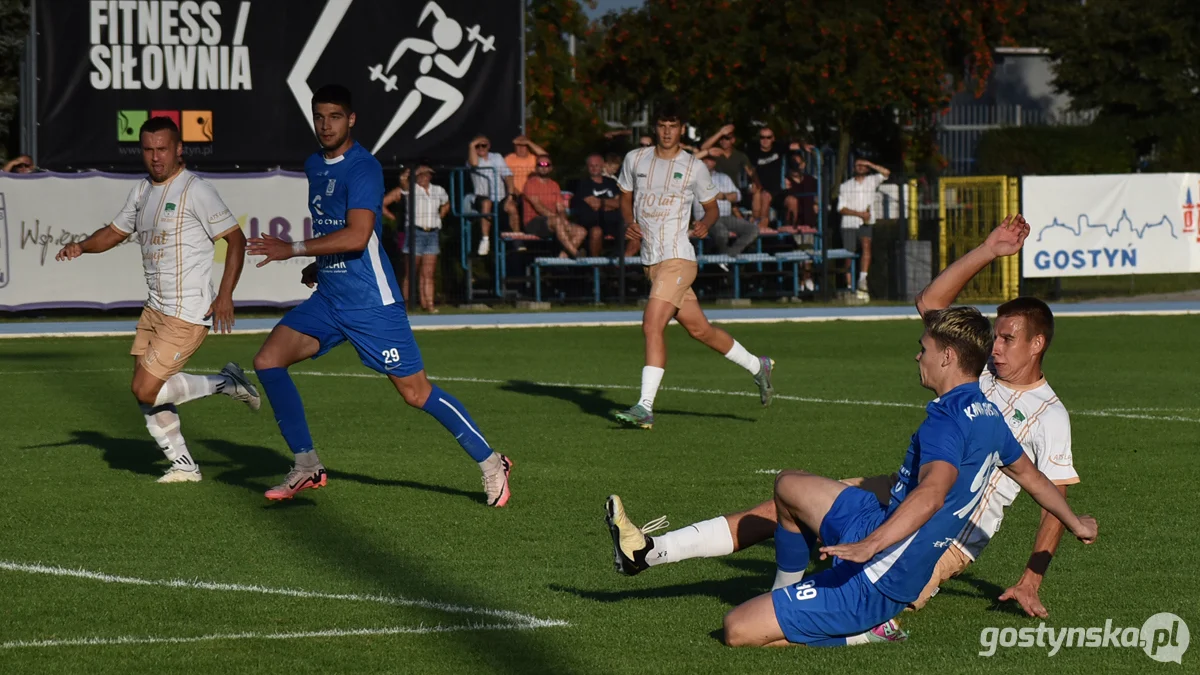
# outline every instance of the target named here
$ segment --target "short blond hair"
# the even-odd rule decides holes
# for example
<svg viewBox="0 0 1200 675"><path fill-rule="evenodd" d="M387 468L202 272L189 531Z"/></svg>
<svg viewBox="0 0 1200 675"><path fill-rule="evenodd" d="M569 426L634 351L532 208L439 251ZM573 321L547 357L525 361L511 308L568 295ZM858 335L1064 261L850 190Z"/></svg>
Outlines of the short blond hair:
<svg viewBox="0 0 1200 675"><path fill-rule="evenodd" d="M960 368L964 373L975 376L981 373L987 362L993 343L992 328L990 322L978 309L971 307L952 307L944 309L927 311L923 316L926 331L941 349L952 348L957 355Z"/></svg>

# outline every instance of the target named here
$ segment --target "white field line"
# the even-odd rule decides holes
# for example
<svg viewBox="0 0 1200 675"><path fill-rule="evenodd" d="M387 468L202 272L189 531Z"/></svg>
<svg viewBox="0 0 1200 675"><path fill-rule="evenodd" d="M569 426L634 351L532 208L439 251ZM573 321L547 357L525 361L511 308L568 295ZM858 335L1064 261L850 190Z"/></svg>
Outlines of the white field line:
<svg viewBox="0 0 1200 675"><path fill-rule="evenodd" d="M641 320L600 320L578 321L548 321L533 323L520 323L417 325L411 326L414 331L470 330L479 329L569 328L614 327L641 326ZM885 321L902 320L915 321L920 317L889 314L861 314L863 315L748 318L730 318L714 319L712 323L725 324L818 323L836 321ZM1179 309L1068 311L1061 311L1059 316L1083 318L1121 316L1175 316L1200 314L1200 309ZM0 339L95 337L121 337L131 335L133 330L117 331L41 332L6 333L0 335ZM272 328L234 329L231 334L249 335L269 333ZM220 338L220 333L212 336Z"/></svg>
<svg viewBox="0 0 1200 675"><path fill-rule="evenodd" d="M526 624L494 623L493 624L437 625L428 626L340 629L274 633L241 632L184 637L174 636L159 637L145 636L96 637L38 640L19 640L0 643L0 649L37 648L88 646L169 644L182 644L213 641L258 639L263 640L276 640L372 636L409 635L473 631L506 630L530 630L538 627Z"/></svg>
<svg viewBox="0 0 1200 675"><path fill-rule="evenodd" d="M113 575L81 569L72 569L58 566L0 561L0 570L36 574L77 578L117 584L227 592L237 592L305 598L362 602L436 610L450 613L467 614L494 617L510 622L507 626L515 628L535 628L565 626L570 625L565 621L540 618L512 611L472 607L427 600L382 595L342 594L269 587L253 584L226 583L178 579L157 580Z"/></svg>
<svg viewBox="0 0 1200 675"><path fill-rule="evenodd" d="M1120 409L1084 410L1077 409L1069 410L1070 415L1140 420L1200 423L1200 417L1143 414L1152 411L1168 412L1188 409L1166 408L1137 408L1144 413L1119 412ZM865 407L883 407L913 409L924 409L925 405L913 403L841 398L806 397L782 394L776 394L775 399L807 403L833 405L847 405ZM535 386L558 388L571 388L640 391L640 386L617 384L599 384L556 382L529 382ZM69 374L113 372L128 372L129 368L108 368L104 369L1 371L0 376ZM664 386L659 390L693 394L750 397L758 397L756 392ZM332 372L292 370L291 374L306 376L374 379L381 377L375 372ZM505 384L514 380L487 378L439 376L430 375L430 380L482 384Z"/></svg>

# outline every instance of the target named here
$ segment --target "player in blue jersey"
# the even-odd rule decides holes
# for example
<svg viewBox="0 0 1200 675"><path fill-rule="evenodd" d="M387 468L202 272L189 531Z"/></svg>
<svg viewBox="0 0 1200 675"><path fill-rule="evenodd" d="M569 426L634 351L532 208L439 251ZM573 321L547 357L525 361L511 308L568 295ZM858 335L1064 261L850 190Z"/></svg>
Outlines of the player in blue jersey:
<svg viewBox="0 0 1200 675"><path fill-rule="evenodd" d="M318 289L310 298L287 313L267 338L253 361L283 437L295 455L295 465L283 482L264 493L269 500L289 499L301 490L325 487L328 478L314 447L300 396L287 368L305 359L319 357L347 340L354 346L363 364L389 378L407 403L435 417L482 468L487 506L503 507L511 497L508 478L513 462L492 449L465 408L456 398L428 380L394 274L381 244L384 183L380 163L350 136L356 120L349 91L340 85L326 85L312 96L313 126L322 149L305 162L315 239L290 243L265 235L250 240L247 254L267 256L258 266L296 256L316 256L316 262L305 268L301 281Z"/></svg>
<svg viewBox="0 0 1200 675"><path fill-rule="evenodd" d="M892 639L904 635L888 623L921 594L943 552L983 496L992 471L999 467L1085 544L1095 540L1097 529L1094 518L1075 515L1058 489L1033 464L1012 435L998 409L983 394L977 384L993 342L990 322L974 308L957 307L927 312L917 360L921 384L938 395L927 407L927 417L912 438L886 508L872 492L802 471L785 471L776 478L774 497L779 517L775 537L777 566L801 574L807 566L818 534L822 540L821 557L833 556L833 567L745 602L727 614L724 621L725 641L729 646L779 646L790 644L833 646Z"/></svg>

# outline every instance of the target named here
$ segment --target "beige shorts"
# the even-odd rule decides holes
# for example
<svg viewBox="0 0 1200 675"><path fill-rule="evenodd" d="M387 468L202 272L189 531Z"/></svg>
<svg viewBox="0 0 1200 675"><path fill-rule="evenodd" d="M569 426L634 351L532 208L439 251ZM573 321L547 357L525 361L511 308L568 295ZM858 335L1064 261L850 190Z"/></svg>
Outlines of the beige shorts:
<svg viewBox="0 0 1200 675"><path fill-rule="evenodd" d="M697 277L697 262L674 258L644 268L647 277L651 283L650 298L662 300L670 303L677 308L681 308L685 301L698 299L691 287Z"/></svg>
<svg viewBox="0 0 1200 675"><path fill-rule="evenodd" d="M946 550L936 564L932 577L917 599L908 606L910 610L920 610L937 592L942 583L960 574L971 564L972 560L956 546L950 545Z"/></svg>
<svg viewBox="0 0 1200 675"><path fill-rule="evenodd" d="M136 327L136 333L130 354L139 357L138 362L145 370L158 379L165 381L182 370L188 360L202 344L209 330L207 326L194 324L162 313L147 307L143 311Z"/></svg>

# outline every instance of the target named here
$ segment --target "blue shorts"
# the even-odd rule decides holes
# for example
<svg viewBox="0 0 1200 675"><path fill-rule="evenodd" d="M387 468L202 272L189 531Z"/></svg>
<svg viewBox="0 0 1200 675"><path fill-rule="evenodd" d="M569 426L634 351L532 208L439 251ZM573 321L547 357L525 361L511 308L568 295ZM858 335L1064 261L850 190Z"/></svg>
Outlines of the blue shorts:
<svg viewBox="0 0 1200 675"><path fill-rule="evenodd" d="M798 583L773 591L772 597L776 618L789 642L814 646L835 646L845 644L843 637L861 633L887 621L902 612L907 604L893 600L877 590L863 572L863 564L848 562L835 558L834 566ZM820 536L825 546L860 541L883 522L886 510L872 493L851 486L841 492L821 523Z"/></svg>
<svg viewBox="0 0 1200 675"><path fill-rule="evenodd" d="M399 303L383 306L360 309L337 309L318 292L291 310L281 320L279 324L319 340L319 350L312 358L318 358L343 342L349 341L355 348L364 365L382 374L405 377L423 370L423 363L403 305Z"/></svg>
<svg viewBox="0 0 1200 675"><path fill-rule="evenodd" d="M416 228L412 239L415 243L415 255L421 256L426 255L438 255L440 252L440 230L436 229L427 231ZM406 254L409 253L409 238L407 238L401 251Z"/></svg>

